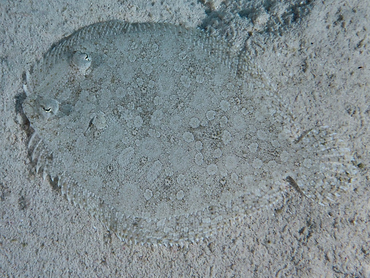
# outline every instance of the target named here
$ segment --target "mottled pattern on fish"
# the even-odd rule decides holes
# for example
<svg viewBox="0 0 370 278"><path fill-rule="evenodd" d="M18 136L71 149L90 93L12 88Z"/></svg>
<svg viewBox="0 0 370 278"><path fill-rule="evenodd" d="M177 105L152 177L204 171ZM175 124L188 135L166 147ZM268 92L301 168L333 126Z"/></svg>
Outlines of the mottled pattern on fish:
<svg viewBox="0 0 370 278"><path fill-rule="evenodd" d="M294 186L301 194L325 204L351 185L353 174L348 151L328 127L315 127L302 133L295 125L294 118L262 72L243 55L234 54L225 42L195 29L191 30L168 24L131 24L119 21L108 21L84 27L56 44L27 73L24 87L27 95L23 108L33 130L28 146L31 160L37 171L42 174L72 202L88 210L121 238L129 241L170 244L196 240L211 235L218 227L237 217L242 217L258 209L274 204L287 186Z"/></svg>

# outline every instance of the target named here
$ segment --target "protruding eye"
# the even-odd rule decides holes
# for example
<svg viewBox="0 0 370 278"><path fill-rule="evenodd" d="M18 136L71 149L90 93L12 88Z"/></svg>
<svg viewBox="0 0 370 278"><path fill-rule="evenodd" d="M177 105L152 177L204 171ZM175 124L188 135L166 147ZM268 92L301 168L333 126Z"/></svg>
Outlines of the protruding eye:
<svg viewBox="0 0 370 278"><path fill-rule="evenodd" d="M52 112L52 108L50 107L46 107L42 106L42 107L44 111L49 113Z"/></svg>
<svg viewBox="0 0 370 278"><path fill-rule="evenodd" d="M90 68L91 64L92 61L90 56L86 53L85 53L78 51L73 54L72 61L73 66L80 72L83 74L86 74L86 71Z"/></svg>
<svg viewBox="0 0 370 278"><path fill-rule="evenodd" d="M46 118L49 118L57 114L59 110L59 103L57 100L53 99L48 99L40 97L38 97L37 100L36 100L39 106L39 113Z"/></svg>

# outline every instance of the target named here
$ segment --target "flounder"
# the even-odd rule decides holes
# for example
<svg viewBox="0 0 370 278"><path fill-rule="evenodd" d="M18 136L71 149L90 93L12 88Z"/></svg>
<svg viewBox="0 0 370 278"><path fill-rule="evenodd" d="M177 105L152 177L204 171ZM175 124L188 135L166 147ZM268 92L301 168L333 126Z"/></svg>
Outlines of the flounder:
<svg viewBox="0 0 370 278"><path fill-rule="evenodd" d="M189 29L168 24L130 23L119 21L109 21L94 24L80 29L57 43L26 73L24 88L27 96L22 106L33 132L29 139L28 146L31 161L36 170L73 203L82 207L98 218L121 239L136 242L171 244L197 240L209 236L229 220L245 216L258 209L274 204L281 196L287 185L293 186L302 194L325 204L351 185L353 176L349 152L327 127L318 127L299 133L291 113L261 70L250 62L244 54L236 54L222 39L210 36L197 29Z"/></svg>

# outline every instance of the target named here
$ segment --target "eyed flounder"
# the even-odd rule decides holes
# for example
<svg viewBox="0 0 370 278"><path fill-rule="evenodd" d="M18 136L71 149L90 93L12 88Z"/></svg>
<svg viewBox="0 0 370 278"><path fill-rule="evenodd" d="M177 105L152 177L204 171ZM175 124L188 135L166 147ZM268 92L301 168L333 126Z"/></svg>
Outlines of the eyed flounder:
<svg viewBox="0 0 370 278"><path fill-rule="evenodd" d="M285 187L290 184L303 194L324 203L333 199L338 191L347 189L351 183L351 167L347 152L327 127L317 127L298 134L294 125L294 119L262 73L243 55L235 55L224 41L206 35L202 32L168 24L131 24L119 21L108 21L84 27L56 44L26 73L25 90L27 97L23 104L23 109L33 132L29 139L28 146L31 161L36 170L72 202L88 210L121 238L128 241L171 244L189 240L193 241L212 234L219 225L277 201Z"/></svg>

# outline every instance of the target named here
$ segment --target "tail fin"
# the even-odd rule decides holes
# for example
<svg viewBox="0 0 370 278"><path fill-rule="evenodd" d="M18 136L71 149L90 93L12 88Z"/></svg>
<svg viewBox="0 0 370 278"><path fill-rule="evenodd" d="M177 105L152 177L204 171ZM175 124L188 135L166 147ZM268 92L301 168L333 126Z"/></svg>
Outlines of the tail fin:
<svg viewBox="0 0 370 278"><path fill-rule="evenodd" d="M288 173L286 181L295 188L302 194L317 201L322 205L326 205L335 201L340 194L349 190L355 182L357 170L354 164L354 160L350 150L345 141L339 139L337 134L333 132L327 127L318 127L303 132L293 141L292 146L294 150L292 171Z"/></svg>

